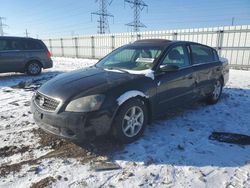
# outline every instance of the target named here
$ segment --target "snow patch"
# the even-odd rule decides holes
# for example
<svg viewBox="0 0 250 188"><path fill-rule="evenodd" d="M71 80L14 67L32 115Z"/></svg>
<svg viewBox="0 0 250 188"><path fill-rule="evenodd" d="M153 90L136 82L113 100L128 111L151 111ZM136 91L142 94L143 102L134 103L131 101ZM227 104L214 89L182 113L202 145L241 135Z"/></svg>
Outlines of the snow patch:
<svg viewBox="0 0 250 188"><path fill-rule="evenodd" d="M150 79L154 80L154 71L150 69L145 69L147 70L125 70L131 74L138 74L145 75L147 77L152 78Z"/></svg>
<svg viewBox="0 0 250 188"><path fill-rule="evenodd" d="M134 90L130 90L132 91L128 91L121 95L117 100L119 106L123 104L123 103L129 99L134 97L139 96L147 98L149 97L147 96L143 93L140 91Z"/></svg>
<svg viewBox="0 0 250 188"><path fill-rule="evenodd" d="M108 71L122 73L129 72L127 73L132 74L136 74L145 75L147 77L152 78L150 79L154 80L154 71L150 69L142 70L135 70L121 69L122 70L113 69L105 69L103 70ZM122 71L123 70L124 70L124 72Z"/></svg>
<svg viewBox="0 0 250 188"><path fill-rule="evenodd" d="M106 68L103 70L108 71L120 73L126 73L122 71L121 70L113 69L106 69Z"/></svg>

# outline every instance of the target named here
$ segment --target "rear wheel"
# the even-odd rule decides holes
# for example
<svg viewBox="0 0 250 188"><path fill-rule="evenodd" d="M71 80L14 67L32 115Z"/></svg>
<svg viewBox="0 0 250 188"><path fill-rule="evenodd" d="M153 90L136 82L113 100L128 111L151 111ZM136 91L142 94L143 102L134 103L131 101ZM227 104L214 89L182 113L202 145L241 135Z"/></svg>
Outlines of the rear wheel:
<svg viewBox="0 0 250 188"><path fill-rule="evenodd" d="M123 143L130 143L136 140L142 135L146 125L147 121L147 110L145 105L144 102L139 99L131 99L121 106L121 108L118 113L113 123L112 129L113 136L118 140Z"/></svg>
<svg viewBox="0 0 250 188"><path fill-rule="evenodd" d="M215 81L214 85L214 89L212 93L211 93L207 99L207 103L209 104L213 104L217 103L221 96L222 92L223 84L223 80L221 79L219 79Z"/></svg>
<svg viewBox="0 0 250 188"><path fill-rule="evenodd" d="M28 75L39 75L41 73L42 69L42 68L39 62L33 61L29 63L26 68L26 71Z"/></svg>

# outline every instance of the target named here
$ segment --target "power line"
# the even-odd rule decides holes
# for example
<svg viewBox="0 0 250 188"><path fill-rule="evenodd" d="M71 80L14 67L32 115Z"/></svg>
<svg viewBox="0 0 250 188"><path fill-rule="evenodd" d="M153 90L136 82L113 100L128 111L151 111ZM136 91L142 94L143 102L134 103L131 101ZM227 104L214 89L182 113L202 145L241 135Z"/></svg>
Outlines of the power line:
<svg viewBox="0 0 250 188"><path fill-rule="evenodd" d="M74 20L72 19L75 18L79 15L82 15L82 12L79 12L78 9L81 9L80 6L76 8L70 6L66 8L70 10L65 12L64 16L66 16L66 18L61 19L61 15L55 15L51 16L50 21L50 23L53 19L53 26L52 30L57 27L61 28L70 27L72 27L71 26ZM36 20L25 21L27 20L23 19L22 23L27 23L33 27L36 26L38 29L42 24L44 28L49 22L47 17L44 17L36 19L35 18L39 15L41 16L41 14L35 14L37 15L31 14L30 15L29 19L34 19ZM160 7L158 3L149 6L154 6L155 8L156 12L153 14L157 16L162 16L162 19L167 18L166 16L172 12L177 10L173 9L168 9L168 11L164 13L165 14L159 12L161 12L159 8ZM221 9L221 7L210 7L212 8L206 7L199 7L199 9L203 9L208 10L212 9L214 10ZM219 12L215 14L214 11L207 11L211 13L210 15L213 16L217 15L219 16L223 15L224 16L228 14L220 14ZM238 4L227 4L227 2L223 8L225 8L226 5L230 6L230 11L233 7L235 10L235 6L238 5ZM66 22L70 24L65 24L62 26L61 22L65 22L65 20L69 20L70 21ZM51 11L45 12L47 11L44 12L50 15L55 13ZM228 13L230 16L230 20L232 16L236 16L236 14ZM66 11L61 9L63 7L57 7L62 11ZM193 8L193 6L189 6L186 8ZM158 18L154 21L155 24L158 20ZM194 8L197 8L197 3L196 3ZM146 25L149 24L147 19ZM178 14L175 18L179 18ZM86 23L86 25L90 25L90 23ZM184 15L180 16L185 18L185 15L183 16ZM79 25L80 23L76 24L73 25ZM155 7L157 4L158 4L158 7ZM244 15L248 13L244 13L243 15ZM239 4L241 6L243 4ZM200 15L199 18L201 18ZM29 30L31 29L30 27Z"/></svg>
<svg viewBox="0 0 250 188"><path fill-rule="evenodd" d="M22 15L27 18L23 23L34 23L41 20L43 21L47 21L49 15L51 21L56 15L59 21L60 17L61 19L61 14L66 15L69 13L74 13L78 11L79 14L79 10L82 15L82 7L80 4L76 5L76 4L71 2L71 1L64 2L60 2L60 6L59 4L53 1L54 4L49 3L49 7L45 8L46 9L38 7L40 6L29 7L29 11L27 11L27 8L23 9L19 9L21 15ZM40 13L42 10L42 14L37 14L38 10ZM83 4L86 2L82 2ZM56 13L55 11L56 8ZM60 13L59 15L57 14ZM70 6L71 5L73 6Z"/></svg>
<svg viewBox="0 0 250 188"><path fill-rule="evenodd" d="M70 11L65 12L65 10L62 10L62 12L60 12L61 14L55 14L54 12L49 12L49 11L45 13L50 13L48 14L44 14L43 12L42 17L37 17L37 15L33 15L31 16L31 20L24 21L24 23L29 24L33 24L31 25L35 24L40 25L42 23L46 23L48 18L45 16L50 16L52 13L51 19L50 17L50 21L58 21L56 22L60 21L65 22L65 19L72 18L76 18L76 16L78 16L82 15L82 8L78 7L79 8L68 10ZM64 19L60 19L63 17L61 15L62 13L65 17ZM34 18L39 18L37 19L32 19ZM60 8L59 10L61 10Z"/></svg>
<svg viewBox="0 0 250 188"><path fill-rule="evenodd" d="M4 22L2 21L7 19L4 17L0 17L0 36L5 36L3 35L8 34L4 32L4 27L7 27L7 25L3 23Z"/></svg>
<svg viewBox="0 0 250 188"><path fill-rule="evenodd" d="M133 27L134 32L139 32L141 27L146 27L146 25L144 25L144 24L140 22L140 13L145 7L149 7L148 6L143 0L124 0L125 3L129 3L132 9L134 9L134 21L127 24L125 25L132 27Z"/></svg>
<svg viewBox="0 0 250 188"><path fill-rule="evenodd" d="M55 13L54 11L55 7L53 6L51 11L49 10L43 10L43 14L39 14L33 13L35 14L29 14L27 17L32 20L30 20L24 19L22 23L35 25L39 25L39 26L48 22L48 18L43 15L51 15L50 21L54 21L57 23L61 22L65 22L66 19L71 19L76 17L82 15L82 10L81 6L79 6L76 8L70 7L69 4L64 5L67 7L67 11L65 13L65 8L61 9L63 7L57 7L57 10L63 11L62 13L64 14L65 18L61 19L61 15ZM202 5L198 3L195 3L195 7L194 5L190 6L187 6L187 8L198 8L201 10L212 12L212 15L214 15L214 10L221 10L221 7L203 7L199 6L197 7L197 5ZM225 5L224 3L223 8L228 10L232 8L232 11L236 9L234 8L238 5L246 6L245 4L238 4L241 2L239 2L232 4L232 3L233 2L225 2ZM168 9L168 11L163 14L164 16L168 14L169 14L170 11L175 13L177 11L174 9ZM149 6L153 6L154 10L160 9L159 8L159 4L156 3ZM158 11L157 14L158 15L159 15ZM43 17L39 17L39 15L41 16ZM232 13L229 14L232 15ZM231 3L231 4L227 4L230 3ZM229 7L226 6L228 5ZM79 11L80 9L80 13Z"/></svg>
<svg viewBox="0 0 250 188"><path fill-rule="evenodd" d="M99 1L99 10L95 12L92 12L90 16L95 15L99 16L99 20L97 21L98 23L98 33L101 34L105 34L106 32L110 32L109 27L108 19L109 17L113 17L114 19L114 16L112 14L108 13L107 8L112 2L112 0L108 2L108 0L100 0L96 0L97 3Z"/></svg>

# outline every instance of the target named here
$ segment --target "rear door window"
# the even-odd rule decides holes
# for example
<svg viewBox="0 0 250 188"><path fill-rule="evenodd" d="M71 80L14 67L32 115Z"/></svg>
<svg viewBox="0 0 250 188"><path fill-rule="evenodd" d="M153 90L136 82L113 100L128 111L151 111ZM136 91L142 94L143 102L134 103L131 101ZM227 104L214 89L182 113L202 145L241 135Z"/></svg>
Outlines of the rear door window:
<svg viewBox="0 0 250 188"><path fill-rule="evenodd" d="M3 51L16 50L20 50L21 48L21 44L19 40L13 39L1 39L0 42L0 50Z"/></svg>
<svg viewBox="0 0 250 188"><path fill-rule="evenodd" d="M22 46L23 50L42 50L43 48L43 47L39 42L31 40L23 40L22 42Z"/></svg>
<svg viewBox="0 0 250 188"><path fill-rule="evenodd" d="M215 60L214 57L214 53L213 55L212 49L205 46L199 45L190 45L191 49L192 59L193 64L203 64L207 63L212 62Z"/></svg>
<svg viewBox="0 0 250 188"><path fill-rule="evenodd" d="M0 51L3 51L8 49L7 44L7 40L1 39L0 40Z"/></svg>
<svg viewBox="0 0 250 188"><path fill-rule="evenodd" d="M16 39L12 40L11 38L10 43L11 48L10 46L11 50L20 50L21 49L21 45L20 40L14 40Z"/></svg>

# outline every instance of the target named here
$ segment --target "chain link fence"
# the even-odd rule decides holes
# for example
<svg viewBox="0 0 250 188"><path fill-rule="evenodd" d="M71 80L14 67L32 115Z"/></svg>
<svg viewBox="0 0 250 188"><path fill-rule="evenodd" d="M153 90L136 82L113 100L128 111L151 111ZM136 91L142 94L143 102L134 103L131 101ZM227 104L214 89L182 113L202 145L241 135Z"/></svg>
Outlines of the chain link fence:
<svg viewBox="0 0 250 188"><path fill-rule="evenodd" d="M141 39L153 39L157 38L159 39L178 40L191 41L201 43L213 47L218 50L219 55L228 59L231 67L236 68L242 69L246 68L246 69L250 68L250 25L242 25L240 26L230 26L207 28L183 29L173 30L153 31L143 32L133 33L135 32L124 33L106 34L100 35L100 34L84 36L48 39L43 39L43 40L50 50L54 56L66 57L87 58L97 59L101 58L116 48L121 46L135 41Z"/></svg>

